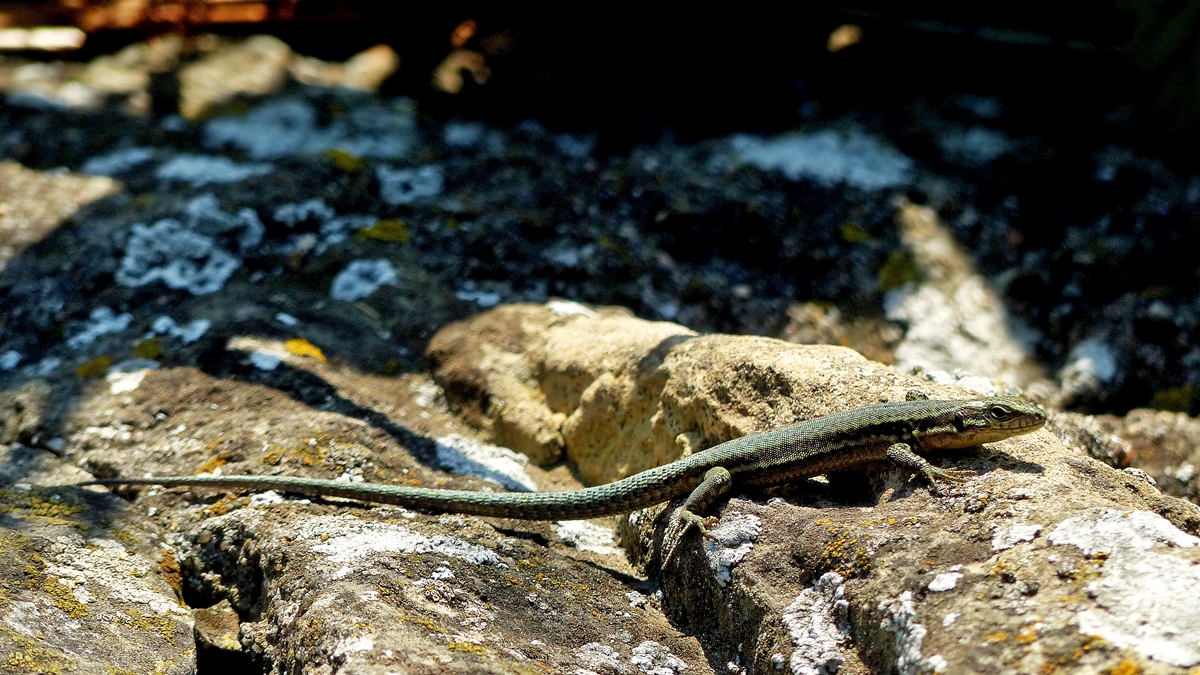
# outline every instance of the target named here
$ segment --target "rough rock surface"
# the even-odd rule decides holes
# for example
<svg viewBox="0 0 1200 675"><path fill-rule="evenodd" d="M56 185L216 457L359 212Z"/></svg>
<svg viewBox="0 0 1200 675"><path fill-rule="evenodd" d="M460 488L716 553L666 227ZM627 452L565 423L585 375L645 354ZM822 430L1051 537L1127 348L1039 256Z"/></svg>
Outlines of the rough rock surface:
<svg viewBox="0 0 1200 675"><path fill-rule="evenodd" d="M602 407L611 418L621 407L632 406L643 412L640 400L654 402L657 391L624 391L624 385L637 379L636 371L642 358L697 334L674 323L641 321L615 309L598 313L574 303L553 302L544 307L529 305L504 306L468 321L453 323L437 333L425 354L434 363L434 377L442 385L450 402L491 433L493 441L527 454L540 465L560 460L565 446L574 449L569 456L587 482L606 482L677 459L680 453L672 449L664 453L645 443L649 428L623 429L621 437L600 447L591 442L597 424L604 426ZM587 395L592 404L583 408L579 403ZM581 411L595 411L596 415L576 415Z"/></svg>
<svg viewBox="0 0 1200 675"><path fill-rule="evenodd" d="M13 162L0 162L0 272L6 267L9 260L26 247L41 240L86 204L117 192L120 186L107 176L49 175L27 169Z"/></svg>
<svg viewBox="0 0 1200 675"><path fill-rule="evenodd" d="M897 223L902 240L912 253L914 265L921 275L922 283L910 283L888 292L884 302L888 318L908 325L905 337L895 349L896 367L906 372L918 367L928 371L963 372L1011 385L1042 390L1052 387L1031 352L1028 328L1018 329L1000 297L985 278L979 274L970 258L932 208L906 204L898 210Z"/></svg>
<svg viewBox="0 0 1200 675"><path fill-rule="evenodd" d="M714 639L709 648L728 657L731 667L762 673L788 664L795 673L829 672L836 662L854 672L1100 672L1119 667L1168 671L1200 665L1200 623L1194 586L1175 582L1195 575L1200 509L1159 493L1147 480L1071 454L1053 434L1044 431L941 460L981 475L936 497L904 472L890 469L813 481L785 500L735 497L717 510L727 531L716 533L718 541L688 546L672 569L661 575L665 608L685 630ZM576 441L601 456L616 457L636 429L643 451L669 458L741 435L867 404L899 400L914 386L936 398L964 397L964 391L917 380L837 347L791 345L768 339L721 336L684 336L657 350L628 350L660 328L630 324L619 335L591 343L589 363L605 363L622 378L577 378L578 391L555 390L559 400L579 401L566 418L595 420L587 434L564 434L569 457ZM654 513L634 515L625 540L643 564L653 566ZM578 314L552 322L546 343L563 334L606 335L599 318ZM564 351L541 363L532 349L522 368L546 376L575 361ZM499 308L482 320L496 324L504 315L529 320L530 308ZM469 324L456 328L460 335L484 335ZM442 384L448 391L457 385L442 372ZM614 477L628 471L610 463Z"/></svg>
<svg viewBox="0 0 1200 675"><path fill-rule="evenodd" d="M610 521L543 523L421 515L394 508L363 508L356 503L285 499L274 493L240 495L152 489L140 492L134 508L158 522L177 552L185 599L195 609L200 663L274 672L569 672L579 667L602 673L712 672L700 642L671 626L660 607L653 583L636 572L614 545ZM423 376L377 377L284 349L281 343L241 338L230 340L229 367L212 374L187 367L144 370L134 386L118 378L87 383L80 405L56 424L62 453L100 476L207 472L296 474L455 488L500 489L488 481L442 473L450 446L463 447L470 429L451 416L436 385ZM542 490L579 486L564 467L550 472L529 467L526 479ZM279 355L271 371L240 364L252 354ZM52 482L71 483L85 476L77 471Z"/></svg>
<svg viewBox="0 0 1200 675"><path fill-rule="evenodd" d="M143 489L126 513L145 513L176 551L184 599L202 611L195 643L186 614L170 619L179 654L201 645L200 659L275 672L555 672L636 673L777 672L911 673L934 672L1179 673L1200 664L1196 564L1200 557L1200 509L1158 492L1150 482L1069 451L1054 434L1043 432L935 459L940 464L977 470L980 476L935 496L906 472L883 466L828 477L773 494L736 494L716 507L715 541L687 540L670 570L656 569L664 507L632 514L619 525L629 561L611 545L611 519L559 524L424 514L351 502L179 489ZM207 372L188 367L152 369L84 383L78 405L52 419L20 422L52 437L60 454L102 476L210 472L291 474L456 488L498 489L481 478L443 473L449 449L469 447L470 421L494 435L497 427L559 430L566 455L604 481L740 435L871 403L899 400L913 387L939 398L963 396L963 391L904 375L840 347L798 345L762 338L694 334L676 325L635 320L622 313L554 303L503 307L445 330L430 346L440 388L423 375L376 376L264 339L237 338L206 356ZM524 479L544 490L577 486L565 464L546 470L526 466ZM63 489L61 500L80 499L78 517L97 522L111 496ZM19 649L45 649L71 634L49 628ZM21 489L10 471L0 481L10 493ZM76 481L78 475L54 475L54 484ZM456 419L448 404L473 413ZM109 532L142 532L116 523Z"/></svg>
<svg viewBox="0 0 1200 675"><path fill-rule="evenodd" d="M165 546L156 527L119 498L99 491L55 487L89 478L85 472L54 457L52 453L15 444L0 450L0 673L194 673L195 664L191 614L179 601L180 570L172 549Z"/></svg>
<svg viewBox="0 0 1200 675"><path fill-rule="evenodd" d="M1145 409L1135 409L1123 417L1102 415L1091 418L1096 428L1115 441L1119 448L1123 444L1128 450L1130 464L1149 475L1163 492L1195 502L1200 502L1200 422L1186 414ZM1106 451L1101 449L1098 458L1102 459ZM1100 444L1097 448L1106 448L1112 445Z"/></svg>

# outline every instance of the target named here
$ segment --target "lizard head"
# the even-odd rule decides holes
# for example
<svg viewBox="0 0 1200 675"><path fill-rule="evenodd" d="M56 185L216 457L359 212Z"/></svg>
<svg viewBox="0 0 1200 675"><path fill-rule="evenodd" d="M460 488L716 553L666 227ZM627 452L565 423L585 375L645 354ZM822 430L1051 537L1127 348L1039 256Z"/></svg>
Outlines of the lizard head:
<svg viewBox="0 0 1200 675"><path fill-rule="evenodd" d="M1046 412L1039 407L1012 397L989 397L985 398L953 402L957 405L951 411L946 424L927 436L922 442L923 446L949 449L970 447L1036 431L1046 423Z"/></svg>

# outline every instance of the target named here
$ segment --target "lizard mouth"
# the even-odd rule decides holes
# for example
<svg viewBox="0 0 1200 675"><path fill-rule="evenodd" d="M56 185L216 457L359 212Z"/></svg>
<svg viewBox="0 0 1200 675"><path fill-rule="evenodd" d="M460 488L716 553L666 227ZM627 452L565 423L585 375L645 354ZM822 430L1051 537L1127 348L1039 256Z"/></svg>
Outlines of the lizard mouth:
<svg viewBox="0 0 1200 675"><path fill-rule="evenodd" d="M1024 418L1013 420L1000 426L1003 429L1008 429L1013 430L1020 429L1022 430L1027 429L1031 431L1041 427L1046 423L1046 416L1029 416Z"/></svg>

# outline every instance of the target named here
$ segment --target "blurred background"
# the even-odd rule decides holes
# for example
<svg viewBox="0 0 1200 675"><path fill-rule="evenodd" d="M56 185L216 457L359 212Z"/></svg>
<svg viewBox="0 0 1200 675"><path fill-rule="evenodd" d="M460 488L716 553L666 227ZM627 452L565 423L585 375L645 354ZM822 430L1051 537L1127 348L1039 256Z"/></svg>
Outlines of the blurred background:
<svg viewBox="0 0 1200 675"><path fill-rule="evenodd" d="M797 106L816 101L823 115L835 115L866 103L883 108L909 106L914 98L972 89L1004 96L1009 122L1078 133L1100 131L1179 152L1178 140L1195 138L1200 105L1200 51L1194 38L1200 15L1195 3L1160 1L1065 2L1048 11L1044 3L1010 2L947 7L942 3L802 3L783 8L753 3L733 11L707 12L626 3L584 8L497 8L491 3L422 4L313 0L55 0L0 3L1 46L12 56L86 60L160 34L237 36L265 33L279 37L299 53L337 62L376 44L388 44L406 65L387 81L383 90L434 99L439 107L499 122L536 117L551 125L603 126L626 137L655 136L666 125L684 134L710 134L728 130L787 128L794 124ZM475 74L437 87L454 97L430 97L430 74L453 52L460 71Z"/></svg>

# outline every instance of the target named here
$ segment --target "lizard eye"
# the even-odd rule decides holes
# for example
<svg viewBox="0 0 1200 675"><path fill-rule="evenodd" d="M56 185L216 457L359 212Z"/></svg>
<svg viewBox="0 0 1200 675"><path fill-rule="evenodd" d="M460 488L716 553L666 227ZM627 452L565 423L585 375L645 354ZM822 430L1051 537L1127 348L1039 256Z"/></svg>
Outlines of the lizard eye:
<svg viewBox="0 0 1200 675"><path fill-rule="evenodd" d="M1001 420L1003 420L1011 414L1011 410L1003 406L1000 406L992 406L989 411L992 417Z"/></svg>

